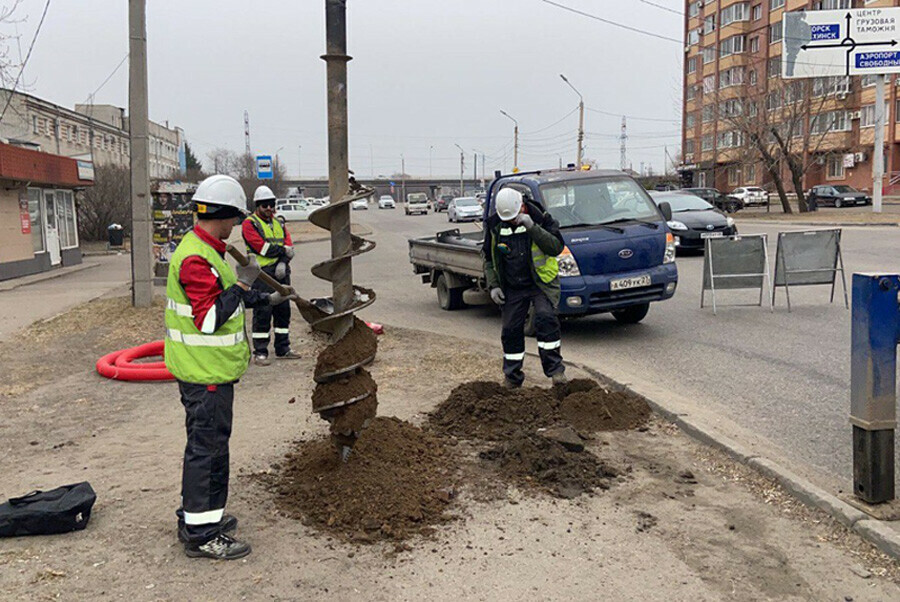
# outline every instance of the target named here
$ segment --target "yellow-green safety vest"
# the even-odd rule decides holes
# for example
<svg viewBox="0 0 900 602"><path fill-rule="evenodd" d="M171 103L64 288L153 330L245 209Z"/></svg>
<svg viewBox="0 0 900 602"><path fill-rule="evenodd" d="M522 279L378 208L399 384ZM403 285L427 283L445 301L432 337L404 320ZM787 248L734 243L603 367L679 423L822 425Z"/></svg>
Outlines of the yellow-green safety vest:
<svg viewBox="0 0 900 602"><path fill-rule="evenodd" d="M559 271L558 261L556 257L546 255L535 242L532 241L531 249L532 261L536 274L544 284L550 284L557 278ZM499 236L510 236L514 234L521 234L526 232L525 226L520 226L515 229L505 226L501 226L497 232L498 235L492 236L492 260L496 270L500 273L500 264L497 252L497 248Z"/></svg>
<svg viewBox="0 0 900 602"><path fill-rule="evenodd" d="M278 257L266 257L265 254L271 245L284 246L285 236L284 229L279 219L273 219L271 223L267 222L254 213L247 219L255 222L261 229L265 243L259 255L248 244L247 247L248 254L255 255L258 263L262 268L273 264L278 261Z"/></svg>
<svg viewBox="0 0 900 602"><path fill-rule="evenodd" d="M219 329L212 334L203 333L196 327L190 301L180 282L180 271L183 261L189 256L200 256L210 264L224 291L238 282L235 273L218 252L191 231L186 234L171 257L167 281L165 319L166 332L164 358L166 366L177 379L184 382L208 385L229 383L238 380L246 371L250 356L250 349L245 333L245 312L242 304Z"/></svg>

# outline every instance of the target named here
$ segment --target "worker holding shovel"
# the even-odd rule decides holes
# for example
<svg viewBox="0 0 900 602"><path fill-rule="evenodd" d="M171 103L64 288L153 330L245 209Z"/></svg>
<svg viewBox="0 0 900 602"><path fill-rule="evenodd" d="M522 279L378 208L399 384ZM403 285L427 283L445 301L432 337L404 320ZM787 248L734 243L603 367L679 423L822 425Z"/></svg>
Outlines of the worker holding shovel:
<svg viewBox="0 0 900 602"><path fill-rule="evenodd" d="M166 333L164 357L166 366L177 380L186 416L187 443L184 453L181 506L178 510L178 535L188 556L231 560L250 554L250 545L231 536L238 519L224 513L229 483L229 440L231 432L234 385L247 369L250 351L245 335L245 308L278 305L297 298L291 288L286 294L261 292L251 288L261 270L255 260L234 270L225 260L226 242L234 227L246 212L246 198L240 184L230 176L216 175L202 181L193 197L194 207L198 220L194 229L185 235L170 259L165 316Z"/></svg>

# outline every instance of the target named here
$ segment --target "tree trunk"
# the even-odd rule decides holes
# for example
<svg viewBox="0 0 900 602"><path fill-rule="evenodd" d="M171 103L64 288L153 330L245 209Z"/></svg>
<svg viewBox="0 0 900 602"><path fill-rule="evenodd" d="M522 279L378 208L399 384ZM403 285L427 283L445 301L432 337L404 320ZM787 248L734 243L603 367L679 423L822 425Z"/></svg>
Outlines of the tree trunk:
<svg viewBox="0 0 900 602"><path fill-rule="evenodd" d="M802 166L797 163L796 160L788 159L788 166L791 173L792 183L797 195L798 205L800 213L808 212L808 207L806 202L805 195L802 184Z"/></svg>

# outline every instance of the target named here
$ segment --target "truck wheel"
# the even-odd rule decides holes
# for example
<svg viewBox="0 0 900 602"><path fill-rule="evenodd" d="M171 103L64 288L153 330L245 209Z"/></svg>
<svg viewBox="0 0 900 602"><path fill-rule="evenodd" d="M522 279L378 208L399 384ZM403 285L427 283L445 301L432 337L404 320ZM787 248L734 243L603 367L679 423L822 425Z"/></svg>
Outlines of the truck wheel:
<svg viewBox="0 0 900 602"><path fill-rule="evenodd" d="M612 312L614 318L621 324L637 324L647 315L650 305L649 303L645 303L620 310L616 310Z"/></svg>
<svg viewBox="0 0 900 602"><path fill-rule="evenodd" d="M524 326L524 333L526 337L535 337L536 335L534 308L533 303L529 308L526 318Z"/></svg>
<svg viewBox="0 0 900 602"><path fill-rule="evenodd" d="M445 275L443 273L438 276L436 283L436 287L439 304L442 309L449 311L460 309L464 307L463 294L464 289L459 287L455 288L449 288Z"/></svg>

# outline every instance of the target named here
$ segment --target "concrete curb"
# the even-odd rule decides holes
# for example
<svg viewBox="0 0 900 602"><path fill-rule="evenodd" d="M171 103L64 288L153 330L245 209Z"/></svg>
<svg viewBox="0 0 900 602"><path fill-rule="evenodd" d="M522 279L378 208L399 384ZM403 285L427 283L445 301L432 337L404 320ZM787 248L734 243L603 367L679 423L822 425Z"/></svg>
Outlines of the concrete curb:
<svg viewBox="0 0 900 602"><path fill-rule="evenodd" d="M894 559L900 560L900 532L890 527L887 522L875 519L768 458L755 454L748 448L687 415L679 413L659 399L651 399L628 386L612 379L596 370L578 363L565 361L564 363L584 371L601 380L611 383L645 399L655 413L677 426L688 436L705 445L718 449L736 461L752 468L764 476L775 481L799 501L804 504L821 510Z"/></svg>
<svg viewBox="0 0 900 602"><path fill-rule="evenodd" d="M0 292L10 291L21 287L61 277L98 267L101 263L91 263L87 262L78 265L46 272L24 276L0 283Z"/></svg>
<svg viewBox="0 0 900 602"><path fill-rule="evenodd" d="M806 226L837 227L900 227L900 223L866 222L804 222L785 220L769 219L758 219L748 218L738 220L738 224L742 223L750 225L770 225L793 226Z"/></svg>

